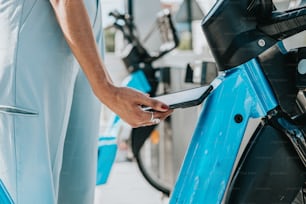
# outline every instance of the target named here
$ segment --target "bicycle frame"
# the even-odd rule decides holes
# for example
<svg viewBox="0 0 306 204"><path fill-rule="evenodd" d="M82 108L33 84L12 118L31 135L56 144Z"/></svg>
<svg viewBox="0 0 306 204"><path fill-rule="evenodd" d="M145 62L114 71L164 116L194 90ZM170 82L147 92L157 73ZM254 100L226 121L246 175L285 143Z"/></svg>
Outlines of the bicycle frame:
<svg viewBox="0 0 306 204"><path fill-rule="evenodd" d="M189 147L180 172L177 181L170 199L170 203L221 203L228 184L235 161L245 132L248 122L250 118L257 118L266 116L268 112L278 106L277 101L270 86L261 70L261 67L257 59L253 59L235 68L225 72L225 75L219 77L212 82L214 89L205 102Z"/></svg>
<svg viewBox="0 0 306 204"><path fill-rule="evenodd" d="M298 155L299 172L304 175L306 164L306 152L305 133L288 114L283 111L273 89L263 71L259 56L267 50L283 40L295 36L306 29L306 6L282 12L274 11L272 0L255 1L241 0L219 0L201 22L205 36L218 67L224 74L212 82L214 89L205 102L190 144L170 199L170 203L206 203L213 204L222 202L227 189L232 184L230 180L238 154L250 118L263 118L268 125L277 131L289 141L287 146L294 147L296 156ZM299 180L296 189L301 188L301 184L306 180ZM276 196L276 200L281 201L285 198L283 193L281 198ZM244 189L254 193L257 189Z"/></svg>

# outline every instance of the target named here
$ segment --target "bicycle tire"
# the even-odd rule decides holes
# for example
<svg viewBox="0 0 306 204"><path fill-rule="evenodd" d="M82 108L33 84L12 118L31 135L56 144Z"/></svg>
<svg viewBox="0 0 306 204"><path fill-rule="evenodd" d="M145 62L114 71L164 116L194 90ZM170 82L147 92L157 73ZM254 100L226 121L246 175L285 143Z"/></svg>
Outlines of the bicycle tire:
<svg viewBox="0 0 306 204"><path fill-rule="evenodd" d="M171 191L168 187L164 186L162 183L158 182L158 179L153 177L150 172L145 166L141 154L141 150L146 141L150 140L150 136L153 131L156 127L156 125L154 126L150 126L133 129L131 137L131 145L132 151L136 161L138 167L141 173L147 182L153 187L157 190L164 194L164 195L169 196Z"/></svg>
<svg viewBox="0 0 306 204"><path fill-rule="evenodd" d="M168 188L157 182L155 181L157 180L150 176L150 174L146 169L143 162L142 161L141 157L139 154L135 156L138 167L140 171L149 184L159 191L163 193L165 195L169 197L170 195L171 190Z"/></svg>

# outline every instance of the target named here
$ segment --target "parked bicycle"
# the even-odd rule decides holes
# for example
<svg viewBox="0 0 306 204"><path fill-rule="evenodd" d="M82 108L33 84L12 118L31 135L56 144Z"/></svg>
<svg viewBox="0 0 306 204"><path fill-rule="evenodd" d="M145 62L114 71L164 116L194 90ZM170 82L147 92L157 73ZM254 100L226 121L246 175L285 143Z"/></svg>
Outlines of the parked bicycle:
<svg viewBox="0 0 306 204"><path fill-rule="evenodd" d="M178 46L179 41L169 10L164 10L157 14L156 22L151 30L145 40L149 38L153 31L157 30L161 38L162 43L158 52L150 52L144 45L144 41L140 40L137 29L132 16L114 11L109 14L111 16L115 19L112 26L122 34L125 41L125 46L121 56L123 62L129 73L128 77L123 80L125 86L131 87L148 94L151 96L155 96L159 85L163 84L164 89L162 93L167 93L167 85L169 82L169 67L154 67L153 63ZM153 177L148 171L143 162L140 151L144 143L150 136L153 131L156 127L156 126L141 127L132 129L130 134L131 144L131 149L141 172L144 177L153 187L167 195L169 195L170 191L168 187L159 182L157 178ZM108 178L109 170L105 171L103 166L108 156L108 163L112 163L114 160L116 147L115 149L114 146L109 156L100 149L98 153L98 171L97 184L104 184ZM101 136L101 141L110 136L117 138L123 124L119 117L115 115L114 118L111 118L111 123L105 137ZM170 121L169 117L165 122Z"/></svg>
<svg viewBox="0 0 306 204"><path fill-rule="evenodd" d="M221 203L301 203L306 203L306 190L305 186L306 176L306 131L306 66L305 62L306 32L306 7L283 11L277 11L271 0L218 0L202 22L202 27L205 35L221 74L209 85L209 93L205 101L178 177L170 199L170 203L206 203L210 204ZM250 133L246 133L249 123L255 120L260 121L255 131L251 133L251 137L246 138Z"/></svg>

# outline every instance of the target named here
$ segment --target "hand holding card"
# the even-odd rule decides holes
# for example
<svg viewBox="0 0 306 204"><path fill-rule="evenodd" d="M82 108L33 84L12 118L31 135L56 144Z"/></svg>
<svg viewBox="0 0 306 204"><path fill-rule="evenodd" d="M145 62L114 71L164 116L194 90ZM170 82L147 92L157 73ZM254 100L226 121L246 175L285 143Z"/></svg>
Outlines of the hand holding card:
<svg viewBox="0 0 306 204"><path fill-rule="evenodd" d="M182 108L186 108L194 106L201 104L208 95L213 89L213 86L209 85L210 86L203 86L195 88L185 90L173 93L162 95L155 97L154 98L168 105L170 109ZM152 111L151 107L144 107L143 109L148 111Z"/></svg>

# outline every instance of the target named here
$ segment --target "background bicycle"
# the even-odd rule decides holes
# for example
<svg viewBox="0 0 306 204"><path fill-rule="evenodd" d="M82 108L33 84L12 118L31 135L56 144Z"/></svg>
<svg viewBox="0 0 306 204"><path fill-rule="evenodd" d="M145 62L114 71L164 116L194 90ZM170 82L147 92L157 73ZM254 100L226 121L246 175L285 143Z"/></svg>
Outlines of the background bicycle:
<svg viewBox="0 0 306 204"><path fill-rule="evenodd" d="M140 91L150 94L150 96L155 96L157 92L162 93L167 92L167 88L169 67L154 67L153 62L162 57L175 48L178 44L178 38L169 11L164 10L157 14L156 22L150 31L145 40L149 39L151 35L154 31L157 31L161 38L161 45L158 52L150 52L143 46L143 42L139 38L137 29L132 17L126 13L122 14L116 11L111 12L110 14L115 20L112 26L122 34L123 38L126 43L122 52L121 57L129 73L128 77L123 80L122 85L134 88ZM97 184L102 184L106 182L111 166L110 164L107 171L103 170L103 163L106 163L103 154L103 152L111 164L114 160L116 148L116 144L112 144L111 151L111 161L109 156L105 150L105 144L109 144L110 137L112 141L126 142L124 141L130 142L131 148L140 170L144 176L151 185L165 194L169 195L169 191L166 187L159 183L158 177L152 178L143 164L143 158L139 156L142 145L149 137L154 137L158 139L158 133L153 131L156 126L136 128L129 131L129 128L117 115L110 118L109 126L100 139L100 143L98 169L99 166Z"/></svg>

